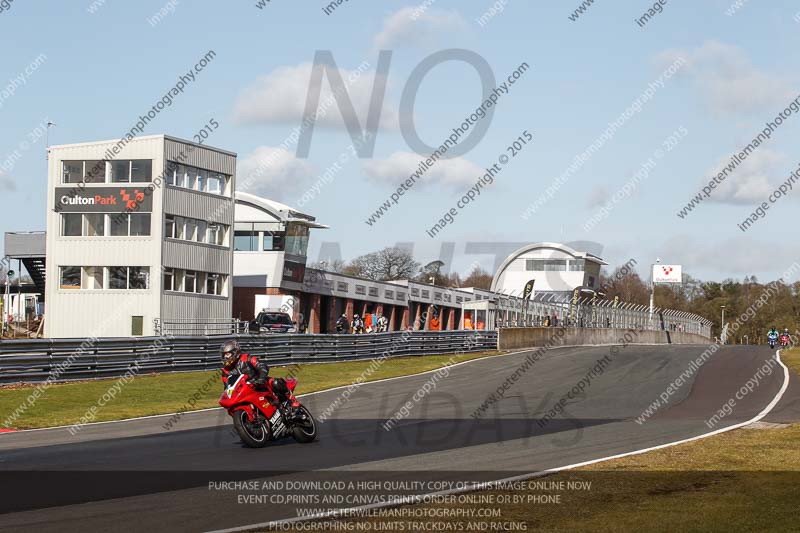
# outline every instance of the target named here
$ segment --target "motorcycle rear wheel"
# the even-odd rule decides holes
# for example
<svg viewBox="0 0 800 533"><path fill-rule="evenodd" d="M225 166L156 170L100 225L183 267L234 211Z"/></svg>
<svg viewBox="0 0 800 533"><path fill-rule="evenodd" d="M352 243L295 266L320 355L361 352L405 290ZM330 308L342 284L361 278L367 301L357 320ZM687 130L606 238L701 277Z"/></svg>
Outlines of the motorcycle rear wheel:
<svg viewBox="0 0 800 533"><path fill-rule="evenodd" d="M269 434L264 424L257 424L251 423L245 410L236 410L233 415L233 420L234 426L243 443L247 446L253 448L262 448L269 442Z"/></svg>
<svg viewBox="0 0 800 533"><path fill-rule="evenodd" d="M293 424L292 435L296 442L301 443L308 443L314 441L317 435L317 430L316 423L311 413L303 405L298 408L297 418L301 416L305 419Z"/></svg>

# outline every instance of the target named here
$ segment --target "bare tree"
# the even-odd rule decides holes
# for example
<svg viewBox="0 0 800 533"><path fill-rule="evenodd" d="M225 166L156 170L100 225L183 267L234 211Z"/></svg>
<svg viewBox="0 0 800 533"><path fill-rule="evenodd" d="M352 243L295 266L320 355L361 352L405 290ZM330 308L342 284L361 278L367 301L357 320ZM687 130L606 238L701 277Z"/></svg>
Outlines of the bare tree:
<svg viewBox="0 0 800 533"><path fill-rule="evenodd" d="M488 290L490 289L493 276L481 267L476 265L466 278L462 282L463 287L474 287Z"/></svg>
<svg viewBox="0 0 800 533"><path fill-rule="evenodd" d="M409 251L395 247L389 247L379 251L357 257L343 269L343 273L377 281L412 279L420 268L420 263L416 262Z"/></svg>

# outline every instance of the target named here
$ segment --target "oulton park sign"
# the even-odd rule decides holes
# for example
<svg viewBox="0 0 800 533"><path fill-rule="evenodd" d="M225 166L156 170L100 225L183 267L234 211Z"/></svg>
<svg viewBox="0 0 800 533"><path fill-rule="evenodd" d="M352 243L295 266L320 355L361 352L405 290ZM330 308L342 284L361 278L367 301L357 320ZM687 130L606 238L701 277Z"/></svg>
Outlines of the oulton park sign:
<svg viewBox="0 0 800 533"><path fill-rule="evenodd" d="M145 187L96 187L79 190L69 187L56 187L55 192L55 212L90 212L119 213L128 211L147 212L152 212L152 194L148 194Z"/></svg>

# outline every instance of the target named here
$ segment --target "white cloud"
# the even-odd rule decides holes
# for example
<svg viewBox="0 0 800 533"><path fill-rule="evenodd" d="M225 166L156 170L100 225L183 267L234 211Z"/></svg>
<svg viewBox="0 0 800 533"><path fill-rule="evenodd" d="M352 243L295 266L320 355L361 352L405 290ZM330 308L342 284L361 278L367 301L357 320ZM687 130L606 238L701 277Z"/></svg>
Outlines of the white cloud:
<svg viewBox="0 0 800 533"><path fill-rule="evenodd" d="M762 203L775 188L770 183L769 176L779 176L784 169L787 160L786 155L763 148L758 148L727 177L724 182L716 187L709 198L712 201L721 203L740 204ZM712 177L721 172L726 165L730 164L730 156L726 156L707 172L707 176Z"/></svg>
<svg viewBox="0 0 800 533"><path fill-rule="evenodd" d="M315 175L314 169L307 161L296 158L292 153L284 149L266 146L261 146L237 163L237 189L254 194L281 201L295 197L299 191L304 190L310 183Z"/></svg>
<svg viewBox="0 0 800 533"><path fill-rule="evenodd" d="M725 276L739 276L766 273L775 278L781 276L797 259L799 250L790 246L775 246L775 242L743 235L724 240L715 240L705 235L676 235L668 240L659 247L659 255L669 264L682 264L686 272L692 275L699 270L719 273Z"/></svg>
<svg viewBox="0 0 800 533"><path fill-rule="evenodd" d="M0 170L0 190L3 190L11 192L16 191L16 184L14 180L8 177Z"/></svg>
<svg viewBox="0 0 800 533"><path fill-rule="evenodd" d="M431 183L436 183L449 188L458 189L472 185L478 177L485 173L485 170L473 163L463 158L458 157L450 159L441 159L435 162L434 166L427 171L418 183L421 185ZM416 153L399 151L394 153L387 159L378 159L370 161L364 164L364 170L367 176L374 182L388 184L395 186L419 170L420 162L425 159Z"/></svg>
<svg viewBox="0 0 800 533"><path fill-rule="evenodd" d="M592 208L599 207L606 204L609 199L609 190L605 185L599 184L600 185L595 185L591 191L587 200L587 207Z"/></svg>
<svg viewBox="0 0 800 533"><path fill-rule="evenodd" d="M429 9L420 13L417 7L405 7L387 17L384 21L383 29L374 37L374 48L379 49L388 49L396 46L405 45L427 46L433 44L445 31L465 31L469 26L461 14L454 10Z"/></svg>
<svg viewBox="0 0 800 533"><path fill-rule="evenodd" d="M258 78L249 86L242 90L234 106L234 118L241 123L253 124L266 123L285 123L297 125L302 121L311 81L312 63L304 63L296 66L285 66L277 68L268 74ZM362 128L366 128L366 121L372 96L376 75L367 62L353 70L338 69L346 89L342 96L349 97ZM330 84L329 78L326 73L322 78L317 120L317 125L325 127L344 128L344 122ZM384 99L381 115L380 127L387 129L397 128L397 110Z"/></svg>
<svg viewBox="0 0 800 533"><path fill-rule="evenodd" d="M689 78L710 110L717 115L748 113L773 108L777 112L796 96L787 80L782 76L765 72L753 65L746 52L739 47L713 40L711 40L694 49L670 49L660 54L657 60L665 65L671 64L677 57L684 57L688 63L676 75Z"/></svg>

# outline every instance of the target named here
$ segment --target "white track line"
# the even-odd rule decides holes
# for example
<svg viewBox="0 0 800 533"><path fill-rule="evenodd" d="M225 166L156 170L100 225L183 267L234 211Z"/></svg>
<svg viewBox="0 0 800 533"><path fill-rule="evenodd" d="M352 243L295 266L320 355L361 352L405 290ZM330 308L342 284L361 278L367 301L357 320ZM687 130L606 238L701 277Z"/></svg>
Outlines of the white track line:
<svg viewBox="0 0 800 533"><path fill-rule="evenodd" d="M443 368L450 368L474 362L535 351L543 347L533 347L524 350L477 358L453 364L446 367L440 367L432 370L400 376L339 386L303 394L296 396L300 398L346 388L357 387L395 380L402 379L438 372ZM136 417L117 420L84 423L80 426L92 426L119 423L125 423L142 420L179 415L183 416L188 414L219 410L223 410L222 406L202 409ZM30 432L70 428L75 425L57 426L10 431L6 433L0 433L0 439L4 435L12 435ZM552 346L546 351L562 348L597 347L608 346L620 346L620 343L611 343L610 344L572 345ZM694 346L692 345L668 345L652 343L644 343L636 344L632 343L628 346ZM354 361L340 361L343 362L369 362L375 360L356 360ZM456 354L432 354L442 356ZM408 356L397 356L399 358Z"/></svg>
<svg viewBox="0 0 800 533"><path fill-rule="evenodd" d="M258 528L272 528L281 527L300 522L333 518L345 518L349 516L353 518L359 518L359 514L371 510L409 504L423 503L437 497L489 489L496 485L541 477L551 474L607 461L641 454L702 439L722 433L734 430L759 421L765 417L781 399L788 387L790 377L789 370L780 358L780 349L774 355L784 371L784 381L778 393L766 407L752 419L707 433L697 436L668 443L637 450L540 471L477 484L476 486L434 492L426 494L405 497L401 499L320 513L306 517L299 517L244 526L221 530L216 530L208 533L229 533L247 531Z"/></svg>

